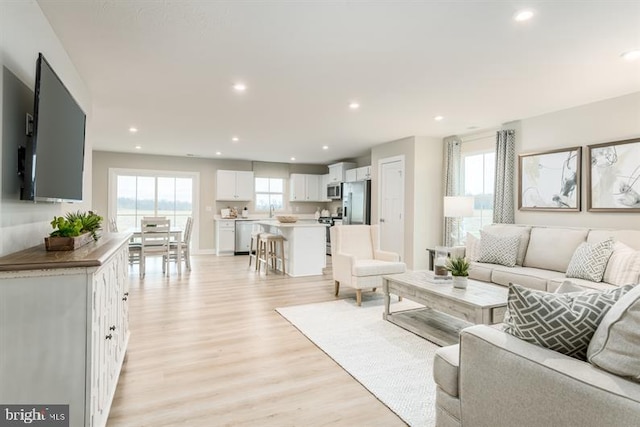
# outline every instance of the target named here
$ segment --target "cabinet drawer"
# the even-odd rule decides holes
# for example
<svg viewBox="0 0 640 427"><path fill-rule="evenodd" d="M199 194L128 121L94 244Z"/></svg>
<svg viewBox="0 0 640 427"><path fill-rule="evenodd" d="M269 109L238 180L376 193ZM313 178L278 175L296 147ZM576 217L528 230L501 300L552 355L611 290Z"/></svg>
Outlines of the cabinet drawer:
<svg viewBox="0 0 640 427"><path fill-rule="evenodd" d="M491 313L491 322L492 324L501 323L503 322L504 316L507 309L505 305L501 307L496 307L492 308Z"/></svg>
<svg viewBox="0 0 640 427"><path fill-rule="evenodd" d="M231 220L222 220L224 221L219 221L218 225L222 230L222 228L226 229L230 228L235 229L235 221Z"/></svg>

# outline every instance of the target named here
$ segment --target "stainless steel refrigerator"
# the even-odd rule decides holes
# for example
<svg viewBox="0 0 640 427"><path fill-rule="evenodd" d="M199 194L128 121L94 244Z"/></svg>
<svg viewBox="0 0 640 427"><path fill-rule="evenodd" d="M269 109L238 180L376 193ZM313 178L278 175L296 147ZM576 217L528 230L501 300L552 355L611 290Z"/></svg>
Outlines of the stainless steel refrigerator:
<svg viewBox="0 0 640 427"><path fill-rule="evenodd" d="M346 182L342 185L343 224L370 224L371 220L371 180L362 181Z"/></svg>

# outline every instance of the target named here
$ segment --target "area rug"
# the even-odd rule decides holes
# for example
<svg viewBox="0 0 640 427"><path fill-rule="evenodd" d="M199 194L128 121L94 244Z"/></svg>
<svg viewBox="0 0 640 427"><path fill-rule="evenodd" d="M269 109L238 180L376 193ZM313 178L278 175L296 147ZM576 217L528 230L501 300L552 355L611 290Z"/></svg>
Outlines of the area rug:
<svg viewBox="0 0 640 427"><path fill-rule="evenodd" d="M384 304L382 296L369 294L361 307L357 307L355 301L348 299L314 304L277 308L278 312L409 425L417 427L433 426L435 422L435 384L432 377L433 358L438 346L382 319ZM415 308L420 306L410 301L392 302L392 311Z"/></svg>

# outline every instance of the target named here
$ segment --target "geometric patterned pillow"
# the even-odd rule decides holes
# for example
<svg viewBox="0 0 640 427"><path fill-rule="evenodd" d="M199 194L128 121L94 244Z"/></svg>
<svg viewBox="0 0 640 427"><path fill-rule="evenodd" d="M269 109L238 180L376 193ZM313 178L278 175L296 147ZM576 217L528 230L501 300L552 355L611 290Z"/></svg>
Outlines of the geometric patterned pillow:
<svg viewBox="0 0 640 427"><path fill-rule="evenodd" d="M500 236L488 233L481 230L480 250L478 261L488 263L498 264L512 267L516 265L517 255L520 239L520 235L514 235Z"/></svg>
<svg viewBox="0 0 640 427"><path fill-rule="evenodd" d="M508 289L507 312L504 319L504 331L523 340L582 360L586 360L588 346L601 320L618 299L632 289L631 285L603 291L591 291L557 294L529 289L515 284L510 284Z"/></svg>
<svg viewBox="0 0 640 427"><path fill-rule="evenodd" d="M640 270L640 251L637 251L626 245L620 242L615 242L612 254L607 264L603 278L603 282L619 286L630 284L636 284L639 282Z"/></svg>
<svg viewBox="0 0 640 427"><path fill-rule="evenodd" d="M565 275L569 278L577 278L589 280L596 282L601 282L609 259L613 251L614 241L610 239L594 244L590 244L586 242L580 244L574 253L569 264Z"/></svg>

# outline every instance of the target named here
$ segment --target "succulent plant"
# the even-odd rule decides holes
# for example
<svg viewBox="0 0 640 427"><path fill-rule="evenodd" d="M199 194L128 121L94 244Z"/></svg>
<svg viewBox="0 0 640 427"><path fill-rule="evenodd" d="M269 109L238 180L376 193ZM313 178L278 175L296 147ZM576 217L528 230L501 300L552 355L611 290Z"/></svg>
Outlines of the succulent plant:
<svg viewBox="0 0 640 427"><path fill-rule="evenodd" d="M454 258L448 258L445 263L445 268L451 272L452 276L461 276L465 277L469 275L469 271L470 265L467 259L463 257L456 257Z"/></svg>
<svg viewBox="0 0 640 427"><path fill-rule="evenodd" d="M51 223L51 225L54 230L49 236L72 237L77 236L88 231L96 242L99 238L98 232L101 228L102 217L91 211L85 212L78 211L76 212L70 212L65 215L65 217L55 217Z"/></svg>

